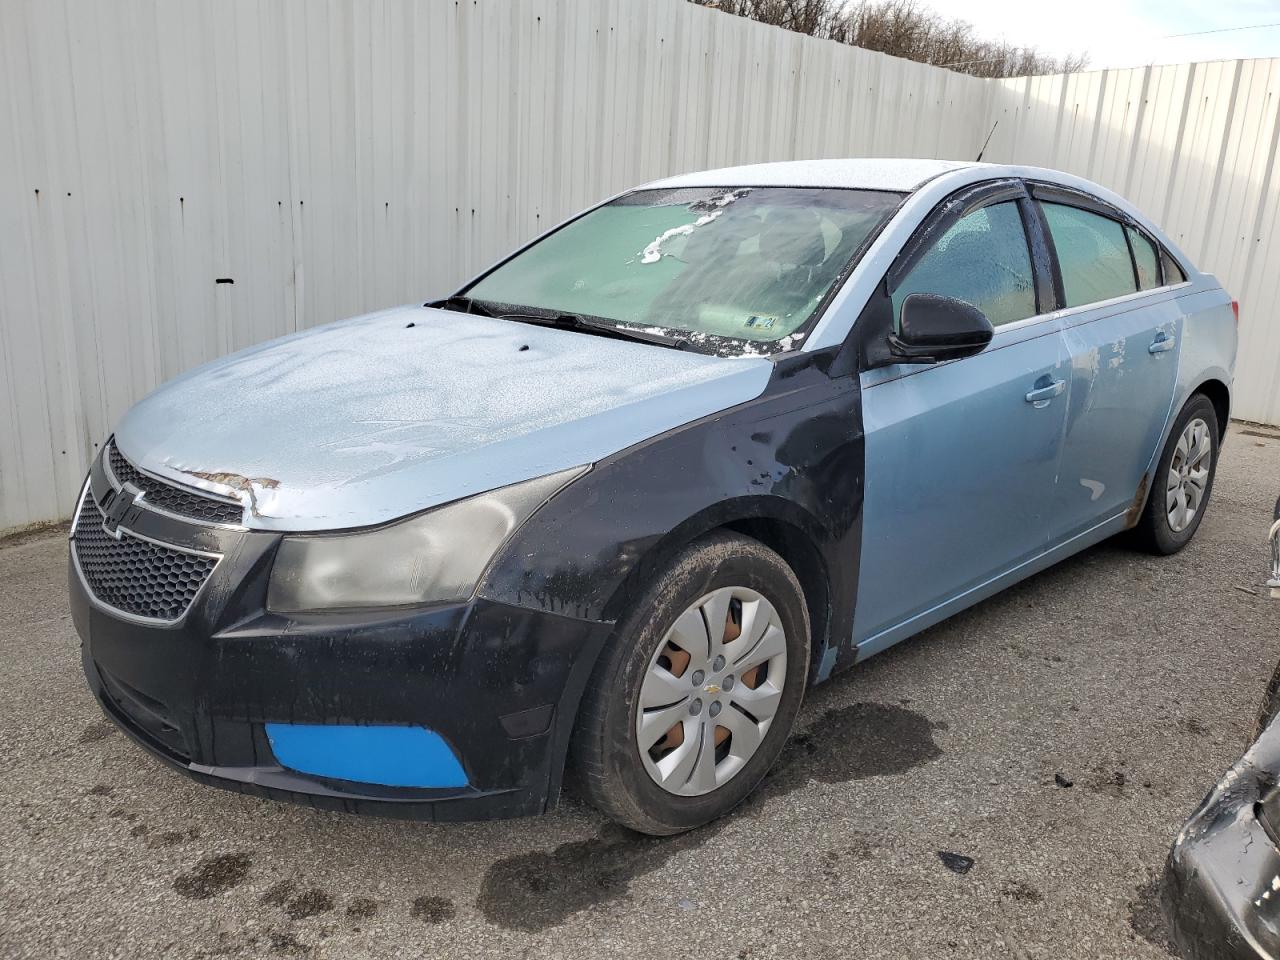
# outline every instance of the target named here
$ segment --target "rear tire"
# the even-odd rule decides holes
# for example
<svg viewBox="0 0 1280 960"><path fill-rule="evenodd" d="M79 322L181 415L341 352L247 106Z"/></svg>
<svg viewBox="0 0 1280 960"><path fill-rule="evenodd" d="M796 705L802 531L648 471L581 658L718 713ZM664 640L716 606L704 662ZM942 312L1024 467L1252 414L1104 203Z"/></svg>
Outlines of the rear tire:
<svg viewBox="0 0 1280 960"><path fill-rule="evenodd" d="M1179 551L1189 542L1197 531L1209 502L1217 466L1219 443L1217 414L1213 403L1201 393L1191 397L1178 415L1156 466L1144 511L1132 532L1135 544L1156 555L1170 555Z"/></svg>
<svg viewBox="0 0 1280 960"><path fill-rule="evenodd" d="M577 721L571 747L571 773L584 796L605 815L631 829L651 835L671 835L698 827L727 813L747 797L779 756L802 702L809 670L809 621L803 593L794 573L780 556L756 540L720 532L687 547L648 587L621 621L595 669ZM648 748L640 746L665 729ZM725 622L708 626L717 616Z"/></svg>

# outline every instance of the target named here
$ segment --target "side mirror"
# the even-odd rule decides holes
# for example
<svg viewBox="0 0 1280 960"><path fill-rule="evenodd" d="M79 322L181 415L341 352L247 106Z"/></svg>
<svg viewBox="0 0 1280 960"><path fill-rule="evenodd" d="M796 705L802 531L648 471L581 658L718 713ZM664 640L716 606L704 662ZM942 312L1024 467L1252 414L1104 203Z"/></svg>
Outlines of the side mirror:
<svg viewBox="0 0 1280 960"><path fill-rule="evenodd" d="M964 301L931 294L916 293L908 296L902 304L899 332L889 334L890 353L896 362L915 363L933 363L962 358L979 353L988 345L994 334L993 326L980 309Z"/></svg>

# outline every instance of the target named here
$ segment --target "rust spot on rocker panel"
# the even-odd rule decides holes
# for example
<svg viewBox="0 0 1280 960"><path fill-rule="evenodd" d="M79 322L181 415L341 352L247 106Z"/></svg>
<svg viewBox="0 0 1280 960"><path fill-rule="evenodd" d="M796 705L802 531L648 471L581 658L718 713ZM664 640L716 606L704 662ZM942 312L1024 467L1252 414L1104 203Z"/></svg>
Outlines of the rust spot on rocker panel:
<svg viewBox="0 0 1280 960"><path fill-rule="evenodd" d="M1125 525L1126 529L1136 526L1141 516L1146 500L1150 479L1148 475L1144 474L1135 493L1135 496L1125 515Z"/></svg>

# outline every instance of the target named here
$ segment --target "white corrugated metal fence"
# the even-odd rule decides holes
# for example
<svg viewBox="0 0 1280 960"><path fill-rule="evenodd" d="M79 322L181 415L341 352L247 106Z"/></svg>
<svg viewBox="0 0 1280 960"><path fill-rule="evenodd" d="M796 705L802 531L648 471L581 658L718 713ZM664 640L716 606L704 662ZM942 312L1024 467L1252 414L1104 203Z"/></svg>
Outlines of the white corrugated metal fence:
<svg viewBox="0 0 1280 960"><path fill-rule="evenodd" d="M476 0L454 3L401 0L221 0L0 0L0 309L0 530L67 515L89 459L127 406L162 381L201 361L301 327L442 293L512 246L603 195L644 180L684 170L775 159L863 155L973 158L997 119L987 158L1041 163L1085 174L1132 197L1171 230L1185 250L1241 294L1244 335L1236 414L1280 422L1280 338L1268 322L1277 266L1275 154L1277 61L1205 64L999 82L987 81L792 34L674 0Z"/></svg>
<svg viewBox="0 0 1280 960"><path fill-rule="evenodd" d="M1161 226L1197 266L1214 273L1241 303L1241 341L1236 373L1233 417L1280 424L1280 334L1273 307L1280 292L1280 232L1276 221L1280 202L1280 175L1275 174L1280 121L1280 59L1208 62L998 81L988 117L997 127L985 159L1055 167L1085 176L1127 197Z"/></svg>

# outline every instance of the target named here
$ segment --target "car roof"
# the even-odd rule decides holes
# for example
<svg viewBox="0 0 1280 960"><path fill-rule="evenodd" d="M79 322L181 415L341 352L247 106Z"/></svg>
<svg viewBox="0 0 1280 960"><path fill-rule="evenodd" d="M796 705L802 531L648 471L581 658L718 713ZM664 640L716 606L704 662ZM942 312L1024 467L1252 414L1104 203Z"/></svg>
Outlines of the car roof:
<svg viewBox="0 0 1280 960"><path fill-rule="evenodd" d="M651 182L635 189L653 189L725 187L796 187L880 190L908 193L932 192L939 188L953 189L990 179L1015 178L1053 183L1089 194L1127 214L1145 227L1169 249L1185 271L1189 261L1159 228L1127 200L1095 182L1059 170L1025 165L914 158L846 158L775 162L722 168L679 175Z"/></svg>
<svg viewBox="0 0 1280 960"><path fill-rule="evenodd" d="M852 188L912 192L926 182L948 172L977 166L990 167L998 175L1000 166L961 161L909 158L847 158L775 162L722 168L673 176L646 184L645 188L772 186Z"/></svg>

